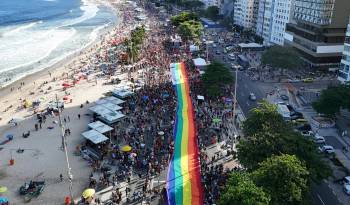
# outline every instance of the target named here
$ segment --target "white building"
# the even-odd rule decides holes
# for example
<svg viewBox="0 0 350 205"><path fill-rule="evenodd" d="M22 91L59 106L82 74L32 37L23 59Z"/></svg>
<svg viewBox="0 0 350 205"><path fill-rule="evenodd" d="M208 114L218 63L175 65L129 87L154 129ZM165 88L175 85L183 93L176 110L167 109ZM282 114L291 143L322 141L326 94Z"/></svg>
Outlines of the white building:
<svg viewBox="0 0 350 205"><path fill-rule="evenodd" d="M350 17L349 19L349 23L347 27L346 37L345 38L343 55L341 60L339 73L338 80L342 82L350 82Z"/></svg>
<svg viewBox="0 0 350 205"><path fill-rule="evenodd" d="M205 6L205 8L207 8L211 6L218 6L216 7L221 8L222 0L201 0L201 2L203 2Z"/></svg>
<svg viewBox="0 0 350 205"><path fill-rule="evenodd" d="M234 4L234 24L244 27L246 29L251 29L255 30L255 26L256 22L255 13L257 9L257 7L256 6L258 1L256 0L236 0Z"/></svg>
<svg viewBox="0 0 350 205"><path fill-rule="evenodd" d="M269 45L273 44L284 45L284 37L286 25L291 20L293 0L260 0L258 11L256 29L256 34L264 38L264 45Z"/></svg>

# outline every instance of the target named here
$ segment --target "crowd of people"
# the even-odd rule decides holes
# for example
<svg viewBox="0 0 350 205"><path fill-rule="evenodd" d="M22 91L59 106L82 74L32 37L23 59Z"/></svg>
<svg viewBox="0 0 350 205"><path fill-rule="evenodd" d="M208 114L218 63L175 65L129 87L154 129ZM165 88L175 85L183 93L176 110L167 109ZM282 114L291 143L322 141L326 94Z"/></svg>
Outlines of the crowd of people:
<svg viewBox="0 0 350 205"><path fill-rule="evenodd" d="M128 98L123 112L128 116L119 122L111 143L99 146L103 153L102 159L92 162L93 172L90 177L90 187L101 189L113 185L114 187L111 199L116 204L122 203L123 194L127 201L131 201L159 196L161 192L161 187L152 187L151 182L152 178L159 175L166 170L174 149L173 129L174 129L176 107L177 105L175 92L173 88L169 71L170 62L185 62L188 70L192 101L195 107L199 149L205 153L205 147L214 143L228 139L232 133L229 126L228 120L232 118L232 111L224 111L228 103L222 98L215 99L207 98L205 91L201 83L199 71L193 66L192 56L186 47L167 47L165 42L176 33L171 26L166 26L159 16L155 15L154 8L149 4L143 5L149 15L145 23L149 26L149 30L138 57L138 62L128 67L124 66L119 67L121 71L127 72L130 81L141 80L145 83L141 88L135 91L134 95ZM218 199L220 186L224 184L228 171L224 170L222 165L207 167L207 159L201 154L203 186L205 190L205 204L211 204ZM134 181L144 181L140 191L132 190L130 184ZM128 145L132 147L132 151L126 152L122 151L121 145ZM128 182L124 190L117 186L121 182ZM202 101L197 99L197 95L202 95L209 100ZM225 95L230 96L231 87L226 87ZM102 58L98 53L97 57L102 61L111 60L106 57ZM124 18L132 16L129 9ZM112 167L116 167L116 171L111 172ZM220 119L217 123L213 119Z"/></svg>

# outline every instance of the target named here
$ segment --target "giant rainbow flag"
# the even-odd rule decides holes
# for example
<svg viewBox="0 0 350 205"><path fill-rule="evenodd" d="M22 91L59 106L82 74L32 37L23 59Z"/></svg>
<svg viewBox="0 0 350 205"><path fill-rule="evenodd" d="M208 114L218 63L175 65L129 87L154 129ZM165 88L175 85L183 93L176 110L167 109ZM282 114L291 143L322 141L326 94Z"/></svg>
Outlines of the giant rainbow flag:
<svg viewBox="0 0 350 205"><path fill-rule="evenodd" d="M171 63L170 67L173 85L176 91L178 102L176 116L176 121L174 129L174 152L169 167L167 179L167 187L168 205L199 205L203 204L202 189L201 182L199 158L198 157L198 150L194 120L194 112L193 107L189 93L189 85L185 65L184 63Z"/></svg>

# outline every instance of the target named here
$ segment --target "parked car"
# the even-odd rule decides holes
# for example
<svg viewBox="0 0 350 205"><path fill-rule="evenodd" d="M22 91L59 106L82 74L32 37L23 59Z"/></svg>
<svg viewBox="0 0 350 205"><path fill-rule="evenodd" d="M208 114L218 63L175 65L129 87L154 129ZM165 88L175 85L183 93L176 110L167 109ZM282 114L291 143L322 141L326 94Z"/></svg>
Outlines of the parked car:
<svg viewBox="0 0 350 205"><path fill-rule="evenodd" d="M343 178L342 183L345 184L346 184L350 185L350 176L347 176Z"/></svg>
<svg viewBox="0 0 350 205"><path fill-rule="evenodd" d="M295 113L291 114L291 119L294 120L304 119L304 117L302 113L298 112L293 112Z"/></svg>
<svg viewBox="0 0 350 205"><path fill-rule="evenodd" d="M348 195L350 195L350 185L348 184L344 184L343 187L343 191Z"/></svg>
<svg viewBox="0 0 350 205"><path fill-rule="evenodd" d="M220 51L216 51L216 54L219 55L221 54Z"/></svg>
<svg viewBox="0 0 350 205"><path fill-rule="evenodd" d="M314 82L314 79L312 78L306 78L302 80L304 83L310 83Z"/></svg>
<svg viewBox="0 0 350 205"><path fill-rule="evenodd" d="M313 139L315 143L320 144L325 143L325 141L324 137L319 135L319 134L316 133L314 136L314 139Z"/></svg>
<svg viewBox="0 0 350 205"><path fill-rule="evenodd" d="M290 98L286 95L282 94L281 96L280 94L280 98L283 100L288 101L289 99Z"/></svg>
<svg viewBox="0 0 350 205"><path fill-rule="evenodd" d="M325 145L321 147L319 147L319 149L322 153L331 154L335 152L334 148L332 148L334 147L329 145Z"/></svg>
<svg viewBox="0 0 350 205"><path fill-rule="evenodd" d="M256 97L254 93L250 93L249 98L250 100L255 101L256 99Z"/></svg>
<svg viewBox="0 0 350 205"><path fill-rule="evenodd" d="M313 137L314 135L313 131L302 131L301 134L302 135L306 137Z"/></svg>
<svg viewBox="0 0 350 205"><path fill-rule="evenodd" d="M311 131L312 130L310 124L305 123L305 124L300 125L296 126L296 129L300 131Z"/></svg>

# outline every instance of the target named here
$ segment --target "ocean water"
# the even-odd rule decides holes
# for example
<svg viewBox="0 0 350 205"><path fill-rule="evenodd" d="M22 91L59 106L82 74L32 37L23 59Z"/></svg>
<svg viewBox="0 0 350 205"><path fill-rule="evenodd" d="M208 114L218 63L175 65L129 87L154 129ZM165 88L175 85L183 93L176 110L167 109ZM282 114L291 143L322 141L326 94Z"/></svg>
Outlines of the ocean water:
<svg viewBox="0 0 350 205"><path fill-rule="evenodd" d="M79 51L93 42L98 38L99 34L117 23L117 17L115 11L105 5L101 5L88 0L0 0L0 87L8 84L27 75L46 68Z"/></svg>

